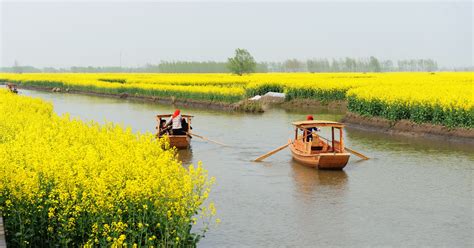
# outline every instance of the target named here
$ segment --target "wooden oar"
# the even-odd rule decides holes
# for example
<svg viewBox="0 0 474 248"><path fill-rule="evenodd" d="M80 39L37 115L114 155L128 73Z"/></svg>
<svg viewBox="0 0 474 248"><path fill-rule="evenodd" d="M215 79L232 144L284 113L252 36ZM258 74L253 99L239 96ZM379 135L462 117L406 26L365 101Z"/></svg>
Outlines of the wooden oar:
<svg viewBox="0 0 474 248"><path fill-rule="evenodd" d="M262 160L282 150L291 144L289 143L286 144L275 149L255 159L254 161L257 162L264 161Z"/></svg>
<svg viewBox="0 0 474 248"><path fill-rule="evenodd" d="M215 141L205 137L192 133L189 132L186 134L200 138L204 140L208 141L224 146L229 146L220 142Z"/></svg>
<svg viewBox="0 0 474 248"><path fill-rule="evenodd" d="M347 147L344 147L344 149L352 153L361 158L365 160L367 160L370 158L358 152Z"/></svg>
<svg viewBox="0 0 474 248"><path fill-rule="evenodd" d="M366 160L370 159L370 158L364 155L359 152L349 148L345 146L344 145L344 149L363 159ZM330 140L320 135L317 135L320 137L324 139L328 142L330 142Z"/></svg>

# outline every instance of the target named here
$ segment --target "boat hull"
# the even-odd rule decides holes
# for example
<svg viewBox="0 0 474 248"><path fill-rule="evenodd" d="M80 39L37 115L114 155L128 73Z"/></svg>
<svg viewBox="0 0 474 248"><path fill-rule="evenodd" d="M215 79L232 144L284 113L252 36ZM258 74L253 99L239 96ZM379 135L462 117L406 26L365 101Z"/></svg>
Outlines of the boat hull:
<svg viewBox="0 0 474 248"><path fill-rule="evenodd" d="M328 153L310 154L306 154L299 151L292 145L290 145L290 149L294 160L306 166L326 170L342 170L346 166L348 162L350 157L350 153Z"/></svg>
<svg viewBox="0 0 474 248"><path fill-rule="evenodd" d="M189 148L190 144L190 137L187 135L170 135L169 137L170 145L171 147L175 147L178 149L185 149Z"/></svg>

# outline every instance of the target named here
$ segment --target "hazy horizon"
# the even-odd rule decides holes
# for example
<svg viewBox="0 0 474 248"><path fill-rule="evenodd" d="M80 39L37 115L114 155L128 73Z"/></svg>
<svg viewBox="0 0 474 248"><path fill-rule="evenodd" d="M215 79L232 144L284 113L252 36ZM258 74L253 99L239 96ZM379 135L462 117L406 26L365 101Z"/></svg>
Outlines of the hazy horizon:
<svg viewBox="0 0 474 248"><path fill-rule="evenodd" d="M444 67L473 67L472 2L420 2L416 3L400 2L304 2L296 3L274 2L177 2L69 2L1 2L1 32L0 67L12 66L15 60L21 65L29 65L38 67L103 66L118 66L133 67L164 60L173 61L224 61L233 54L235 48L245 48L259 61L280 61L292 58L304 60L314 58L370 57L374 56L380 59L398 60L416 58L432 58Z"/></svg>

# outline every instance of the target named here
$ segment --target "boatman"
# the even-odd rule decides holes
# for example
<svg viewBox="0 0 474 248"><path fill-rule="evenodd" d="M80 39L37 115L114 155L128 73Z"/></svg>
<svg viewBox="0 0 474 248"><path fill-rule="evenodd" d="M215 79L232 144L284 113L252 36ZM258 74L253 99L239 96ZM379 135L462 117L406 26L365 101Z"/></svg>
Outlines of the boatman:
<svg viewBox="0 0 474 248"><path fill-rule="evenodd" d="M166 123L166 126L172 125L172 135L186 135L186 131L182 129L182 119L183 119L180 113L180 109L176 109L174 113Z"/></svg>
<svg viewBox="0 0 474 248"><path fill-rule="evenodd" d="M307 134L306 138L306 142L312 141L313 140L313 136L312 133L315 132L319 131L321 130L316 127L310 127L312 128L307 128L306 130ZM313 121L314 119L312 115L307 115L307 116L306 120L309 121Z"/></svg>

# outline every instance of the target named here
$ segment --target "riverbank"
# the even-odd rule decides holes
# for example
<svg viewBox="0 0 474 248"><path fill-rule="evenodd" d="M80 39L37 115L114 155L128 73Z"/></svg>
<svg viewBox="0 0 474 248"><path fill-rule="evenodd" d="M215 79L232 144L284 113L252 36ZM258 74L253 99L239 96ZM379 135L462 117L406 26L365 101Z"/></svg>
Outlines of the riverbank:
<svg viewBox="0 0 474 248"><path fill-rule="evenodd" d="M347 112L342 120L349 127L355 128L368 131L374 131L397 135L416 137L426 136L447 139L451 141L459 141L474 144L474 129L458 128L449 128L444 126L425 123L416 123L412 121L406 120L392 121L377 117L369 117L363 116L349 112Z"/></svg>
<svg viewBox="0 0 474 248"><path fill-rule="evenodd" d="M326 102L322 102L317 100L303 99L296 99L284 102L260 101L255 101L243 100L237 103L229 103L209 101L204 101L188 99L180 99L133 95L125 93L119 94L103 93L73 89L66 89L54 87L43 87L27 85L19 85L19 89L26 89L50 92L57 92L88 95L126 99L164 104L169 104L186 107L194 107L226 111L240 111L252 113L261 113L270 106L282 108L291 111L302 110L310 112L314 110L324 109L340 113L345 113L345 117L341 120L350 127L370 131L382 132L396 135L413 136L429 136L433 137L446 138L450 140L470 143L474 144L474 130L463 128L449 128L444 126L425 123L419 124L409 120L392 121L378 117L366 117L348 111L347 102L342 100Z"/></svg>
<svg viewBox="0 0 474 248"><path fill-rule="evenodd" d="M26 85L19 85L18 88L21 89L34 90L48 92L66 93L87 95L117 98L134 100L148 102L153 102L163 104L170 104L178 106L189 107L194 107L227 111L241 110L241 104L237 103L229 103L221 102L205 101L189 99L178 99L171 97L169 98L129 94L127 93L117 94L97 92L66 88L67 89L56 87L45 87Z"/></svg>
<svg viewBox="0 0 474 248"><path fill-rule="evenodd" d="M324 109L340 113L344 113L348 112L347 105L347 101L343 100L336 100L327 102L323 102L318 100L302 99L294 99L292 100L283 102L280 106L281 108L289 110L294 110L298 109L307 110L319 110Z"/></svg>

